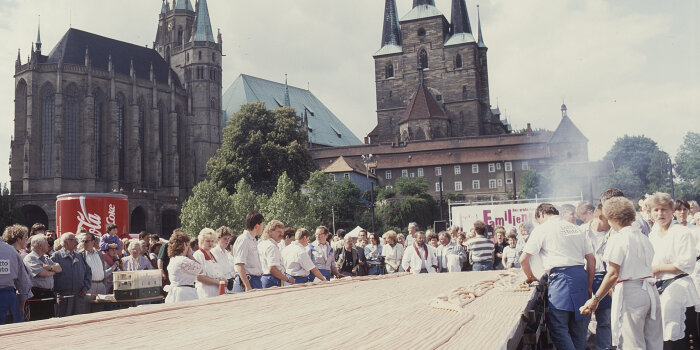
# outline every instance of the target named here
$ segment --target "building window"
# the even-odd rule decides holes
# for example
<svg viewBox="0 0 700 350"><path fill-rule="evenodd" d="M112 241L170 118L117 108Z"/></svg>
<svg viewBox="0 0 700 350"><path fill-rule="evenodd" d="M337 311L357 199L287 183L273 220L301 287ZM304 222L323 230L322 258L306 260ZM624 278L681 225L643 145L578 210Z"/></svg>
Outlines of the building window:
<svg viewBox="0 0 700 350"><path fill-rule="evenodd" d="M402 177L408 177L408 170L406 169L402 169L401 174Z"/></svg>
<svg viewBox="0 0 700 350"><path fill-rule="evenodd" d="M419 68L426 69L428 69L428 57L427 53L425 49L421 49L419 52L418 56L418 60Z"/></svg>
<svg viewBox="0 0 700 350"><path fill-rule="evenodd" d="M458 68L462 68L462 56L459 54L457 54L455 60L455 67Z"/></svg>
<svg viewBox="0 0 700 350"><path fill-rule="evenodd" d="M437 176L441 176L442 174L441 167L435 167L435 175Z"/></svg>
<svg viewBox="0 0 700 350"><path fill-rule="evenodd" d="M145 132L146 134L145 125L145 104L142 100L138 107L138 125L139 131L138 138L138 142L140 153L141 163L140 161L141 183L142 185L146 183L146 167L147 161L146 157L147 151L145 147Z"/></svg>
<svg viewBox="0 0 700 350"><path fill-rule="evenodd" d="M440 192L441 190L441 184L440 182L436 182L435 185L435 190L436 192Z"/></svg>
<svg viewBox="0 0 700 350"><path fill-rule="evenodd" d="M456 175L460 175L461 173L461 166L459 165L455 165L454 168L454 174Z"/></svg>
<svg viewBox="0 0 700 350"><path fill-rule="evenodd" d="M496 172L495 171L495 164L493 163L489 163L488 165L488 169L490 173Z"/></svg>
<svg viewBox="0 0 700 350"><path fill-rule="evenodd" d="M497 183L498 187L502 187L503 185L503 180L501 179L497 179Z"/></svg>
<svg viewBox="0 0 700 350"><path fill-rule="evenodd" d="M337 181L336 176L336 174L331 174L331 177L333 181Z"/></svg>
<svg viewBox="0 0 700 350"><path fill-rule="evenodd" d="M423 28L419 28L417 32L417 35L422 37L426 35L426 30Z"/></svg>
<svg viewBox="0 0 700 350"><path fill-rule="evenodd" d="M509 178L507 179L506 180L506 184L511 184L513 183L513 179Z"/></svg>
<svg viewBox="0 0 700 350"><path fill-rule="evenodd" d="M417 171L418 177L423 177L424 175L424 173L423 168L418 168Z"/></svg>
<svg viewBox="0 0 700 350"><path fill-rule="evenodd" d="M529 163L527 161L523 161L522 164L521 168L526 171L529 170Z"/></svg>
<svg viewBox="0 0 700 350"><path fill-rule="evenodd" d="M376 168L370 168L370 173L374 175L376 174Z"/></svg>
<svg viewBox="0 0 700 350"><path fill-rule="evenodd" d="M392 179L392 176L391 171L386 171L385 174L385 179L388 179L386 180Z"/></svg>
<svg viewBox="0 0 700 350"><path fill-rule="evenodd" d="M350 173L344 173L343 176L344 179L350 179Z"/></svg>
<svg viewBox="0 0 700 350"><path fill-rule="evenodd" d="M41 96L42 100L41 131L41 173L42 177L53 177L53 155L54 133L55 105L55 95L53 87L47 84L42 90Z"/></svg>
<svg viewBox="0 0 700 350"><path fill-rule="evenodd" d="M64 135L65 139L64 146L64 163L63 175L67 178L77 178L79 174L80 135L79 114L79 94L77 86L73 84L67 89L65 103Z"/></svg>
<svg viewBox="0 0 700 350"><path fill-rule="evenodd" d="M495 189L497 186L497 181L494 179L490 179L489 182L489 189Z"/></svg>
<svg viewBox="0 0 700 350"><path fill-rule="evenodd" d="M476 190L480 189L480 181L478 180L473 180L472 183L472 189Z"/></svg>
<svg viewBox="0 0 700 350"><path fill-rule="evenodd" d="M501 169L501 163L496 163L496 169L499 170Z"/></svg>
<svg viewBox="0 0 700 350"><path fill-rule="evenodd" d="M462 182L460 181L455 181L454 183L454 187L455 191L462 191Z"/></svg>
<svg viewBox="0 0 700 350"><path fill-rule="evenodd" d="M119 161L119 180L125 180L125 118L125 103L123 95L119 94L116 99L117 107L117 133L118 137Z"/></svg>
<svg viewBox="0 0 700 350"><path fill-rule="evenodd" d="M410 173L410 178L415 178L415 173L413 172Z"/></svg>
<svg viewBox="0 0 700 350"><path fill-rule="evenodd" d="M468 98L468 92L467 87L468 86L464 85L462 87L462 99L465 100Z"/></svg>
<svg viewBox="0 0 700 350"><path fill-rule="evenodd" d="M390 78L394 77L394 72L393 63L390 62L386 64L385 69L385 78Z"/></svg>
<svg viewBox="0 0 700 350"><path fill-rule="evenodd" d="M216 54L214 51L212 54L212 62L216 63Z"/></svg>
<svg viewBox="0 0 700 350"><path fill-rule="evenodd" d="M202 52L200 51L198 51L198 60L200 60L201 62L202 58Z"/></svg>
<svg viewBox="0 0 700 350"><path fill-rule="evenodd" d="M512 171L512 163L510 162L505 162L504 165L505 171L509 172Z"/></svg>
<svg viewBox="0 0 700 350"><path fill-rule="evenodd" d="M479 168L478 164L472 164L472 173L477 174L475 173L479 173Z"/></svg>

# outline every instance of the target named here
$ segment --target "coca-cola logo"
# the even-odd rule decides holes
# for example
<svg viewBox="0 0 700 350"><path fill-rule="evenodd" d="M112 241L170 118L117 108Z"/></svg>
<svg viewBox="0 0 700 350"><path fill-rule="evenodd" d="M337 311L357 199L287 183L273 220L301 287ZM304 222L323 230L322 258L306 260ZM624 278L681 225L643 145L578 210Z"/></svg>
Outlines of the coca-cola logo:
<svg viewBox="0 0 700 350"><path fill-rule="evenodd" d="M79 200L80 202L81 212L78 212L77 218L79 222L79 226L85 227L89 232L94 234L101 235L101 229L102 225L101 222L101 218L99 214L92 213L88 213L86 209L85 198L84 196L81 196ZM110 207L114 207L111 204Z"/></svg>
<svg viewBox="0 0 700 350"><path fill-rule="evenodd" d="M116 208L114 204L110 203L108 207L108 215L106 220L108 225L111 224L115 224L116 220Z"/></svg>

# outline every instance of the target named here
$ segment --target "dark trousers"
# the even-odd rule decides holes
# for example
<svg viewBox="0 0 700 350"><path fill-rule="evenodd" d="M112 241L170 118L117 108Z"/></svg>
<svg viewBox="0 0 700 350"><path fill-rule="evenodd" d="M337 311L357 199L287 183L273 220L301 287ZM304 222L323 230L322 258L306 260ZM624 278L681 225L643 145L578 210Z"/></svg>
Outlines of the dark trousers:
<svg viewBox="0 0 700 350"><path fill-rule="evenodd" d="M674 341L664 341L663 350L686 350L691 348L696 349L698 348L698 325L698 313L696 313L694 307L688 307L686 310L685 333L685 338Z"/></svg>
<svg viewBox="0 0 700 350"><path fill-rule="evenodd" d="M56 299L44 301L28 301L30 311L29 320L41 320L50 318L55 317L55 311ZM55 298L55 293L51 290L36 287L32 287L32 291L33 295L32 299L40 299Z"/></svg>

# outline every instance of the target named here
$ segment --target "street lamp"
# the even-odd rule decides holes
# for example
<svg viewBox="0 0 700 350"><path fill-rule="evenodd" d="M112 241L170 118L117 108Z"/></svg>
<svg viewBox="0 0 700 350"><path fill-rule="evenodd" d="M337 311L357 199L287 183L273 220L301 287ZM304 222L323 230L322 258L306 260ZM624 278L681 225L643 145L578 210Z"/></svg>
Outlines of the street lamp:
<svg viewBox="0 0 700 350"><path fill-rule="evenodd" d="M361 155L366 168L366 178L368 182L370 182L370 206L372 218L372 231L370 232L375 232L375 213L374 209L375 209L373 192L374 190L374 182L369 181L369 164L375 162L374 155L370 153L366 155Z"/></svg>
<svg viewBox="0 0 700 350"><path fill-rule="evenodd" d="M669 171L670 182L671 190L671 197L674 198L675 198L674 190L673 171L672 161L669 154L668 156L667 154L668 159Z"/></svg>

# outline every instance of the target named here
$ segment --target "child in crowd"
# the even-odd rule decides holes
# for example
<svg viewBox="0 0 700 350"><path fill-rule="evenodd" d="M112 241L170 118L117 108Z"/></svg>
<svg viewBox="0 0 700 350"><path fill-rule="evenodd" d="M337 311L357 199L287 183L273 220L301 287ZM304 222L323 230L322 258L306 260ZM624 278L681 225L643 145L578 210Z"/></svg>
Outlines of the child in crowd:
<svg viewBox="0 0 700 350"><path fill-rule="evenodd" d="M504 268L507 269L514 267L518 268L520 267L519 260L519 251L516 247L517 243L517 236L514 234L510 234L508 237L508 246L504 247L502 256L502 260Z"/></svg>

